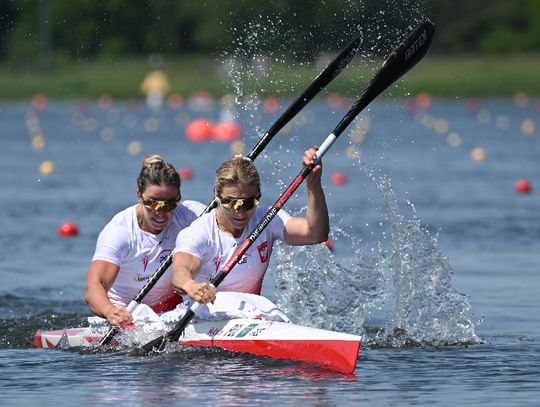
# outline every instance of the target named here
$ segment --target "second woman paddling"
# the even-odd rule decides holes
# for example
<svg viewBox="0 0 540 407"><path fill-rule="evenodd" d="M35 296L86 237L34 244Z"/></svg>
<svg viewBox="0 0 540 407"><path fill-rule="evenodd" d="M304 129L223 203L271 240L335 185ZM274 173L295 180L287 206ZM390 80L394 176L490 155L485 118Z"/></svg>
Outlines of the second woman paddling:
<svg viewBox="0 0 540 407"><path fill-rule="evenodd" d="M123 326L132 321L132 314L125 308L135 296L141 290L153 273L168 256L174 246L178 232L189 225L206 207L197 201L180 201L180 178L175 168L157 155L151 155L144 159L140 173L137 179L137 193L138 203L116 214L101 232L97 240L96 249L87 273L86 301L95 315L103 317L112 325ZM171 284L172 274L169 270L158 282L148 294L142 302L152 307L155 312L162 312L172 309L178 304L182 302L182 298L175 293Z"/></svg>

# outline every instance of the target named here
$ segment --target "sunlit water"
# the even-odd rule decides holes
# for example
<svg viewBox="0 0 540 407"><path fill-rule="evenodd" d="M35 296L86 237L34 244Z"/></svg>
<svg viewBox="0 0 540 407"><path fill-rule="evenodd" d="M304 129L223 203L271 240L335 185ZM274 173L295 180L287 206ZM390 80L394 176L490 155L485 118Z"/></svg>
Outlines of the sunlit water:
<svg viewBox="0 0 540 407"><path fill-rule="evenodd" d="M190 119L203 115L216 120L221 116L217 104L200 112L195 105L152 113L141 104L119 101L100 107L94 103L52 103L43 111L35 114L28 103L3 103L0 107L2 166L0 177L3 232L0 236L0 368L0 399L5 406L44 403L48 405L171 405L182 400L203 405L248 405L286 403L305 405L534 405L540 394L540 330L538 322L540 215L538 208L538 132L522 124L539 120L533 101L519 108L510 99L480 100L481 111L471 112L464 100L433 100L433 105L414 114L406 112L404 100L377 100L326 154L323 180L331 213L333 254L324 245L291 249L282 245L276 250L263 291L301 324L363 335L364 341L354 376L345 376L310 365L218 351L177 351L160 356L144 357L33 349L31 343L35 330L83 325L88 312L83 299L85 274L99 231L116 212L136 201L135 180L143 155L157 152L179 167L191 167L195 178L183 183L183 197L208 202L211 197L213 170L232 154L230 143L189 143L182 136ZM301 156L307 147L321 143L346 111L317 100L273 140L256 162L263 179L263 204L272 205L300 169ZM277 114L239 110L247 153L254 146L260 133L270 127ZM63 221L76 221L81 233L75 238L60 239L56 230ZM285 207L295 214L303 211L305 188L301 187ZM534 190L526 196L513 191L517 178L529 178ZM332 185L331 176L337 170L348 175L346 185ZM51 175L40 174L39 165L49 159L56 165ZM38 133L44 136L44 149L32 149L32 138ZM485 158L476 162L470 155L476 146L485 149Z"/></svg>

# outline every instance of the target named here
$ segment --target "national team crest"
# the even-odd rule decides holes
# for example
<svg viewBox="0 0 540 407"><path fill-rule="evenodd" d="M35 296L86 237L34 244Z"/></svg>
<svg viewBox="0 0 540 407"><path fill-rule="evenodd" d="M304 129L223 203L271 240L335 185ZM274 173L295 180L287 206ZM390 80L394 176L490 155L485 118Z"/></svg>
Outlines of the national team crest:
<svg viewBox="0 0 540 407"><path fill-rule="evenodd" d="M257 246L258 251L261 262L262 263L266 263L268 260L269 255L268 254L268 243L269 242L265 241L264 242Z"/></svg>
<svg viewBox="0 0 540 407"><path fill-rule="evenodd" d="M213 260L214 260L215 268L217 274L218 271L220 266L221 260L219 256L215 256Z"/></svg>
<svg viewBox="0 0 540 407"><path fill-rule="evenodd" d="M141 261L143 265L143 271L145 272L147 268L149 261L149 257L145 255L143 257L142 255Z"/></svg>

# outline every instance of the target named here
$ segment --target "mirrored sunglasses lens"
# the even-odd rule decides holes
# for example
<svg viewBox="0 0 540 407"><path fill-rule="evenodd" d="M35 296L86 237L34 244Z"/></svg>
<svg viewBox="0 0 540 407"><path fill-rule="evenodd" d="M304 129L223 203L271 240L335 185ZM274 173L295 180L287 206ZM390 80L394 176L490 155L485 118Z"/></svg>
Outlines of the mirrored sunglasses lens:
<svg viewBox="0 0 540 407"><path fill-rule="evenodd" d="M165 201L161 200L148 200L143 202L144 205L149 208L155 211L163 211L167 212L172 210L176 208L178 205L178 201L174 200Z"/></svg>
<svg viewBox="0 0 540 407"><path fill-rule="evenodd" d="M244 211L248 211L258 204L258 200L256 198L234 199L226 198L222 198L221 202L224 207L230 210L236 210L243 209Z"/></svg>

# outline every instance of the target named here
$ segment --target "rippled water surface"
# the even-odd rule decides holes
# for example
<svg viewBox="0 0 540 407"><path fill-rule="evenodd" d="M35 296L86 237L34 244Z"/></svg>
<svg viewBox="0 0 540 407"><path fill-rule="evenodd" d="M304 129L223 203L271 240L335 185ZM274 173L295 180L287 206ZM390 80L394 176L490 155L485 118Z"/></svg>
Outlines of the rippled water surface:
<svg viewBox="0 0 540 407"><path fill-rule="evenodd" d="M364 339L354 375L346 376L311 365L213 350L180 350L159 356L143 357L34 349L31 344L35 330L83 325L89 313L83 299L85 274L99 231L116 212L135 202L135 179L144 154L159 153L178 167L191 167L195 177L183 182L183 197L209 202L214 168L231 155L231 143L218 142L188 143L183 136L186 124L195 117L219 118L220 106L194 106L151 112L141 104L118 101L100 107L93 102L50 103L44 111L34 112L28 103L3 103L0 107L2 166L0 177L3 232L0 236L0 400L3 405L169 405L183 402L204 405L247 405L274 404L369 406L406 405L535 405L540 394L540 331L538 317L540 227L538 158L540 153L536 123L539 114L533 101L518 107L511 98L480 100L478 105L464 100L434 100L432 105L413 114L405 108L406 100L380 99L355 122L325 156L324 182L331 215L333 254L324 246L291 249L282 245L276 250L263 291L300 324L363 335ZM300 170L301 155L307 147L321 143L346 111L317 100L271 142L256 162L263 180L263 204L271 205ZM278 116L255 109L238 111L247 153ZM57 235L57 227L64 221L76 222L81 234L64 240ZM304 187L285 205L293 214L303 211ZM517 194L513 188L518 178L527 178L534 188L530 194ZM345 185L334 185L330 177L338 170L348 175ZM40 165L48 159L55 165L51 175L40 174ZM44 145L36 144L35 135L43 135Z"/></svg>

